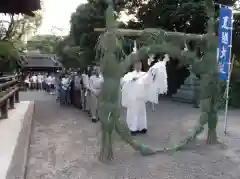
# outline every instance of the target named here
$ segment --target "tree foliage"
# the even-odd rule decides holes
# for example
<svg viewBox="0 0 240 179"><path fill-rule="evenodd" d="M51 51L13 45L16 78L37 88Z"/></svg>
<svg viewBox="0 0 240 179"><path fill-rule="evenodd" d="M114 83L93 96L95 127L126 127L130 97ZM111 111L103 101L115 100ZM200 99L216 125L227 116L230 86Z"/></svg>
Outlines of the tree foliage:
<svg viewBox="0 0 240 179"><path fill-rule="evenodd" d="M182 32L193 33L202 33L200 34L206 33L207 21L208 18L206 14L206 10L204 0L170 0L166 1L162 0L151 0L147 1L141 0L131 0L126 4L127 12L136 16L137 20L138 21L134 23L132 20L130 23L131 26L135 25L141 28L150 28L159 27L163 28L167 30ZM232 6L237 0L215 0L215 3L218 3ZM218 17L218 10L219 6L216 4L216 17Z"/></svg>
<svg viewBox="0 0 240 179"><path fill-rule="evenodd" d="M32 34L36 32L42 21L42 17L40 12L36 12L35 17L31 17L26 15L15 15L11 14L1 15L0 24L0 58L1 64L5 64L5 70L11 70L16 63L16 61L19 57L19 51L22 51L24 48L24 42L27 37Z"/></svg>
<svg viewBox="0 0 240 179"><path fill-rule="evenodd" d="M2 17L0 21L0 39L2 40L6 40L14 42L23 40L26 36L30 34L34 34L37 30L41 24L42 20L42 17L40 12L36 12L35 15L35 17L31 17L26 15L14 15L10 14L2 15Z"/></svg>
<svg viewBox="0 0 240 179"><path fill-rule="evenodd" d="M98 39L99 33L94 32L94 28L101 27L105 27L105 15L106 5L104 1L98 0L88 0L87 4L82 4L77 7L75 12L71 16L70 25L71 23L70 33L69 37L64 40L58 45L60 49L64 49L62 52L58 51L61 56L64 62L62 62L71 66L74 64L75 67L85 67L92 64L96 63L97 59L96 58L95 47ZM115 3L116 13L116 17L118 17L120 10L124 7L124 3ZM61 47L64 45L66 47Z"/></svg>
<svg viewBox="0 0 240 179"><path fill-rule="evenodd" d="M79 68L85 66L84 62L85 62L84 58L82 58L81 54L81 50L79 46L74 45L74 44L73 40L71 36L67 36L65 37L59 41L56 47L56 53L60 58L63 65L67 68Z"/></svg>
<svg viewBox="0 0 240 179"><path fill-rule="evenodd" d="M62 37L54 35L36 35L38 36L34 36L31 40L27 41L27 49L30 50L38 50L42 53L47 53L52 54L56 52L56 48L59 41L60 42L62 39Z"/></svg>
<svg viewBox="0 0 240 179"><path fill-rule="evenodd" d="M87 60L87 62L83 62L82 64L92 64L95 59L95 45L97 41L98 36L99 35L94 32L94 27L103 27L104 25L104 21L102 9L103 7L99 6L101 5L94 2L96 1L91 1L86 4L80 5L72 15L71 18L71 27L70 34L73 39L74 44L75 46L79 46L79 51L81 48L82 56L81 60Z"/></svg>

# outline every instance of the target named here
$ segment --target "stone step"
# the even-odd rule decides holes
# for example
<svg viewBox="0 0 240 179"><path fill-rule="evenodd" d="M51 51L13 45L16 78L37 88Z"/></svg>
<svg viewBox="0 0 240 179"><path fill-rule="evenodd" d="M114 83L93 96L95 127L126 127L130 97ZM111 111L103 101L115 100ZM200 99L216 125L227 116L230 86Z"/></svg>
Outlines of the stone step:
<svg viewBox="0 0 240 179"><path fill-rule="evenodd" d="M194 101L194 98L195 96L192 92L188 91L178 91L176 94L172 95L172 98L176 98L178 100L179 99Z"/></svg>
<svg viewBox="0 0 240 179"><path fill-rule="evenodd" d="M176 97L174 97L173 96L172 101L176 101L179 102L192 104L193 102L193 100L189 99L180 98Z"/></svg>
<svg viewBox="0 0 240 179"><path fill-rule="evenodd" d="M182 85L181 86L177 91L177 92L183 90L187 90L185 91L189 90L187 91L191 90L194 90L196 88L191 85L184 85L186 84Z"/></svg>
<svg viewBox="0 0 240 179"><path fill-rule="evenodd" d="M183 85L178 89L177 93L172 95L172 99L175 101L177 101L187 103L193 103L194 101L195 96L195 92L196 86L197 88L200 84L198 79L195 79L197 78L193 76L189 76L185 81Z"/></svg>

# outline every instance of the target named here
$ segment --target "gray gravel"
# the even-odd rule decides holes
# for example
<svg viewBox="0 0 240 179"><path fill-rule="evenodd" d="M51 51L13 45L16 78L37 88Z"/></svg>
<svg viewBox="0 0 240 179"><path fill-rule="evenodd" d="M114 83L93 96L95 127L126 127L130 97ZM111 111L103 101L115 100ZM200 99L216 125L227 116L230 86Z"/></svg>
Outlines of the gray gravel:
<svg viewBox="0 0 240 179"><path fill-rule="evenodd" d="M219 134L222 144L214 146L205 146L204 135L201 135L198 140L187 149L173 154L161 154L149 157L143 157L134 151L117 137L114 146L115 159L108 164L104 164L98 161L100 130L99 124L92 124L85 114L76 109L68 107L61 107L55 101L53 96L47 96L42 93L37 93L37 97L31 93L31 98L35 96L36 103L35 114L35 118L32 132L27 173L27 179L129 179L235 179L240 178L240 157L240 133L238 129L240 125L240 121L238 122L240 111L231 111L229 119L230 120L229 127L230 135L226 137L222 135L223 121L222 117L220 118L219 129ZM188 105L162 100L154 113L148 107L148 119L149 133L145 136L136 136L138 140L155 147L166 147L171 146L181 140L190 132L196 121L198 115L198 110Z"/></svg>

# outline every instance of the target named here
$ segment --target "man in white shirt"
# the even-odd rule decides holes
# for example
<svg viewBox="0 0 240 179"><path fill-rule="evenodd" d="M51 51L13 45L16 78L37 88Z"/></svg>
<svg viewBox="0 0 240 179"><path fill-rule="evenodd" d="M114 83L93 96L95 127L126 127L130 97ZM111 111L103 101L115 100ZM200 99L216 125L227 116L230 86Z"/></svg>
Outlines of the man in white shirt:
<svg viewBox="0 0 240 179"><path fill-rule="evenodd" d="M24 81L26 89L29 89L30 85L30 82L29 75L27 75Z"/></svg>
<svg viewBox="0 0 240 179"><path fill-rule="evenodd" d="M61 89L60 100L60 104L70 104L71 100L70 102L71 99L70 98L70 90L69 92L70 88L71 80L70 76L64 75L63 74L61 81Z"/></svg>
<svg viewBox="0 0 240 179"><path fill-rule="evenodd" d="M82 75L82 84L83 82L82 91L82 100L83 98L82 102L82 106L84 111L89 111L90 109L90 105L89 100L90 102L89 98L90 99L89 82L90 78L88 75L88 71L86 70L85 69Z"/></svg>
<svg viewBox="0 0 240 179"><path fill-rule="evenodd" d="M55 93L55 80L56 78L54 74L51 74L51 83L50 87L51 93L49 93L54 95Z"/></svg>
<svg viewBox="0 0 240 179"><path fill-rule="evenodd" d="M99 102L99 95L101 90L101 86L103 81L103 79L100 75L100 72L98 68L95 68L93 72L93 75L90 77L89 88L91 92L91 112L92 122L97 122L98 118L98 114L97 114Z"/></svg>
<svg viewBox="0 0 240 179"><path fill-rule="evenodd" d="M51 93L51 87L53 83L52 84L53 80L52 82L52 77L53 76L49 75L46 80L47 88L47 92Z"/></svg>
<svg viewBox="0 0 240 179"><path fill-rule="evenodd" d="M43 88L43 79L44 81L43 76L40 72L37 76L37 82L38 90L42 90Z"/></svg>
<svg viewBox="0 0 240 179"><path fill-rule="evenodd" d="M32 83L32 87L33 89L37 89L37 77L34 73L31 78Z"/></svg>

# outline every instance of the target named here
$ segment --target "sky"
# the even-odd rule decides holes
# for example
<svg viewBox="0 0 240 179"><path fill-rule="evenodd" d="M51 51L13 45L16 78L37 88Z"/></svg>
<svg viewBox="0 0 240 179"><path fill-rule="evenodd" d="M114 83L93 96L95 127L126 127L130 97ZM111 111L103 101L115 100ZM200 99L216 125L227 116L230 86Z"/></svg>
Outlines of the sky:
<svg viewBox="0 0 240 179"><path fill-rule="evenodd" d="M56 32L58 35L67 35L69 31L70 25L69 23L71 14L75 11L78 5L86 3L86 0L43 0L44 7L43 8L43 21L41 26L39 29L38 33L41 34L51 34L51 29L54 27L61 29Z"/></svg>
<svg viewBox="0 0 240 179"><path fill-rule="evenodd" d="M81 4L83 4L87 2L87 0L43 0L43 21L41 26L38 31L38 34L51 34L51 29L55 29L54 34L59 35L66 35L69 33L70 25L70 18L72 13L75 12L76 8ZM132 17L125 14L121 14L121 19L124 23L124 21L128 21Z"/></svg>

